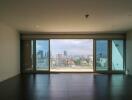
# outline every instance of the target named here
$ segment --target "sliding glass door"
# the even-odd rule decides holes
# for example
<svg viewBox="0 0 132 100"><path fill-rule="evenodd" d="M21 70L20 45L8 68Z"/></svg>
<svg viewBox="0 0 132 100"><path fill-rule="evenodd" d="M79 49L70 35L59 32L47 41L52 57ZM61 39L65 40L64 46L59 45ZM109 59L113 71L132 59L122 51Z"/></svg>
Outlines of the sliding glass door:
<svg viewBox="0 0 132 100"><path fill-rule="evenodd" d="M115 71L123 71L124 69L124 62L123 57L124 59L124 44L123 40L112 40L112 70Z"/></svg>
<svg viewBox="0 0 132 100"><path fill-rule="evenodd" d="M25 72L43 72L47 71L56 72L101 72L113 72L117 71L118 72L122 71L122 73L125 69L124 66L124 40L112 40L104 39L106 40L100 39L95 40L93 39L50 39L48 40L44 39L42 40L24 40L22 43L22 62L23 60L22 67L23 67L22 71Z"/></svg>
<svg viewBox="0 0 132 100"><path fill-rule="evenodd" d="M96 71L107 71L111 72L118 71L118 72L120 71L124 71L124 40L96 40L96 66L95 64L96 68Z"/></svg>
<svg viewBox="0 0 132 100"><path fill-rule="evenodd" d="M96 71L108 71L108 40L96 40Z"/></svg>
<svg viewBox="0 0 132 100"><path fill-rule="evenodd" d="M32 46L33 48L32 41L28 40L24 40L26 41L23 41L21 45L23 46L21 47L22 53L22 58L21 56L22 59L20 60L24 61L22 63L23 68L22 71L25 72L32 72L34 70L33 65L33 53L32 50L33 50Z"/></svg>
<svg viewBox="0 0 132 100"><path fill-rule="evenodd" d="M48 71L49 69L49 40L36 40L36 70L39 71Z"/></svg>

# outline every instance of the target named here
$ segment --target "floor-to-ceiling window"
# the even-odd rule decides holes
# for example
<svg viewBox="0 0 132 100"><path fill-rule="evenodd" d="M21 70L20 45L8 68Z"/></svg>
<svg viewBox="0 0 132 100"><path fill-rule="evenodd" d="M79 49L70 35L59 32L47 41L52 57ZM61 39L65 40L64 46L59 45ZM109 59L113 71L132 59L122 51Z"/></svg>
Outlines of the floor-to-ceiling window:
<svg viewBox="0 0 132 100"><path fill-rule="evenodd" d="M104 71L108 70L108 40L96 40L96 70L99 71Z"/></svg>
<svg viewBox="0 0 132 100"><path fill-rule="evenodd" d="M32 44L33 42L29 40L26 40L22 42L22 49L21 47L23 54L22 56L21 54L22 58L22 62L23 70L26 71L30 72L33 71L33 51L32 53L33 47L32 49L33 45Z"/></svg>
<svg viewBox="0 0 132 100"><path fill-rule="evenodd" d="M123 61L124 57L124 41L122 40L112 40L112 70L116 71L117 70L121 71L122 70L124 69L124 59Z"/></svg>
<svg viewBox="0 0 132 100"><path fill-rule="evenodd" d="M91 39L93 38L88 39L84 38L85 39L80 39L76 38L70 39L68 38L64 39L58 38L60 39L46 39L41 38L39 39L27 39L22 41L22 67L22 71L25 72L43 72L47 71L56 72L111 72L121 72L125 71L125 63L124 40L122 39L106 39L108 38L103 39L97 38L99 39Z"/></svg>
<svg viewBox="0 0 132 100"><path fill-rule="evenodd" d="M93 71L93 39L51 39L50 42L50 51L51 49L50 58L50 71L69 71L67 72L76 71L81 71L79 72L84 71L82 72L86 71L90 72Z"/></svg>
<svg viewBox="0 0 132 100"><path fill-rule="evenodd" d="M43 70L49 70L49 40L36 40L36 70L40 71Z"/></svg>

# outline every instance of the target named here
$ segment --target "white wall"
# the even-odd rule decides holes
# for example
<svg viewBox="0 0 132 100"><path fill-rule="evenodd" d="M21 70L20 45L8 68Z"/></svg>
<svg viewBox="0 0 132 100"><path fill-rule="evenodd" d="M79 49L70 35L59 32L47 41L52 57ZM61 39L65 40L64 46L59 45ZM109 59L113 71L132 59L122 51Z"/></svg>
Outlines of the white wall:
<svg viewBox="0 0 132 100"><path fill-rule="evenodd" d="M127 33L126 47L126 67L129 75L130 73L132 76L132 31Z"/></svg>
<svg viewBox="0 0 132 100"><path fill-rule="evenodd" d="M14 76L20 73L20 59L19 61L20 56L18 55L20 55L19 50L20 52L19 47L19 35L16 30L5 25L0 23L0 81L2 81L9 78Z"/></svg>

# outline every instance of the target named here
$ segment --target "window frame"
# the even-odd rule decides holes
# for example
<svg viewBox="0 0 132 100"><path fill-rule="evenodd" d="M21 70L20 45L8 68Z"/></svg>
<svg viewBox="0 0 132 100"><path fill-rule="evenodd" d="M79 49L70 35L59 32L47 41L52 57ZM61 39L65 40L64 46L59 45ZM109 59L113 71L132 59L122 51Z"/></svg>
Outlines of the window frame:
<svg viewBox="0 0 132 100"><path fill-rule="evenodd" d="M50 71L50 39L93 39L93 74L94 72L97 73L95 72L100 73L125 73L126 69L126 44L125 35L123 34L116 34L115 36L115 33L112 37L109 35L104 35L99 34L99 36L95 34L93 35L89 34L91 35L83 34L85 35L81 34L67 34L69 35L63 34L65 35L61 34L62 35L58 34L47 34L49 35L40 34L36 35L38 34L29 34L31 35L27 34L29 35L25 34L21 34L20 41L21 45L23 41L26 40L33 40L35 42L37 40L48 40L49 42L49 68L48 73L52 73ZM109 64L108 68L108 71L97 71L96 68L96 40L108 40L108 57L109 61L108 66ZM123 47L124 51L122 52L124 52L123 57L123 69L125 70L121 71L112 71L112 40L123 40L124 45L124 49ZM21 70L22 74L24 71L23 71L24 69L22 65L22 56L23 54L21 49ZM36 63L34 59L33 62L34 60L34 69L33 73L37 73L39 71L36 71L35 67ZM36 47L34 44L34 48ZM33 57L35 58L35 54ZM34 51L36 51L35 48ZM21 47L22 49L22 44ZM30 71L29 73L31 73Z"/></svg>

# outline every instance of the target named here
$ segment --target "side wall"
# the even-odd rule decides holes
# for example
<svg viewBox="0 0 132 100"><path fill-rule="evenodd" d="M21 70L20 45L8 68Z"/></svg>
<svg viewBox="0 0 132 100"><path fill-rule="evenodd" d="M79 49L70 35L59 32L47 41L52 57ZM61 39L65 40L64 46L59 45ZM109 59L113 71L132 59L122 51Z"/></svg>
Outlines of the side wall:
<svg viewBox="0 0 132 100"><path fill-rule="evenodd" d="M132 76L132 31L127 33L126 44L126 67L128 74L131 74Z"/></svg>
<svg viewBox="0 0 132 100"><path fill-rule="evenodd" d="M14 76L20 73L20 58L19 54L20 56L19 50L20 52L19 45L20 47L19 42L19 35L16 30L5 25L0 23L0 81L2 81L9 78Z"/></svg>

